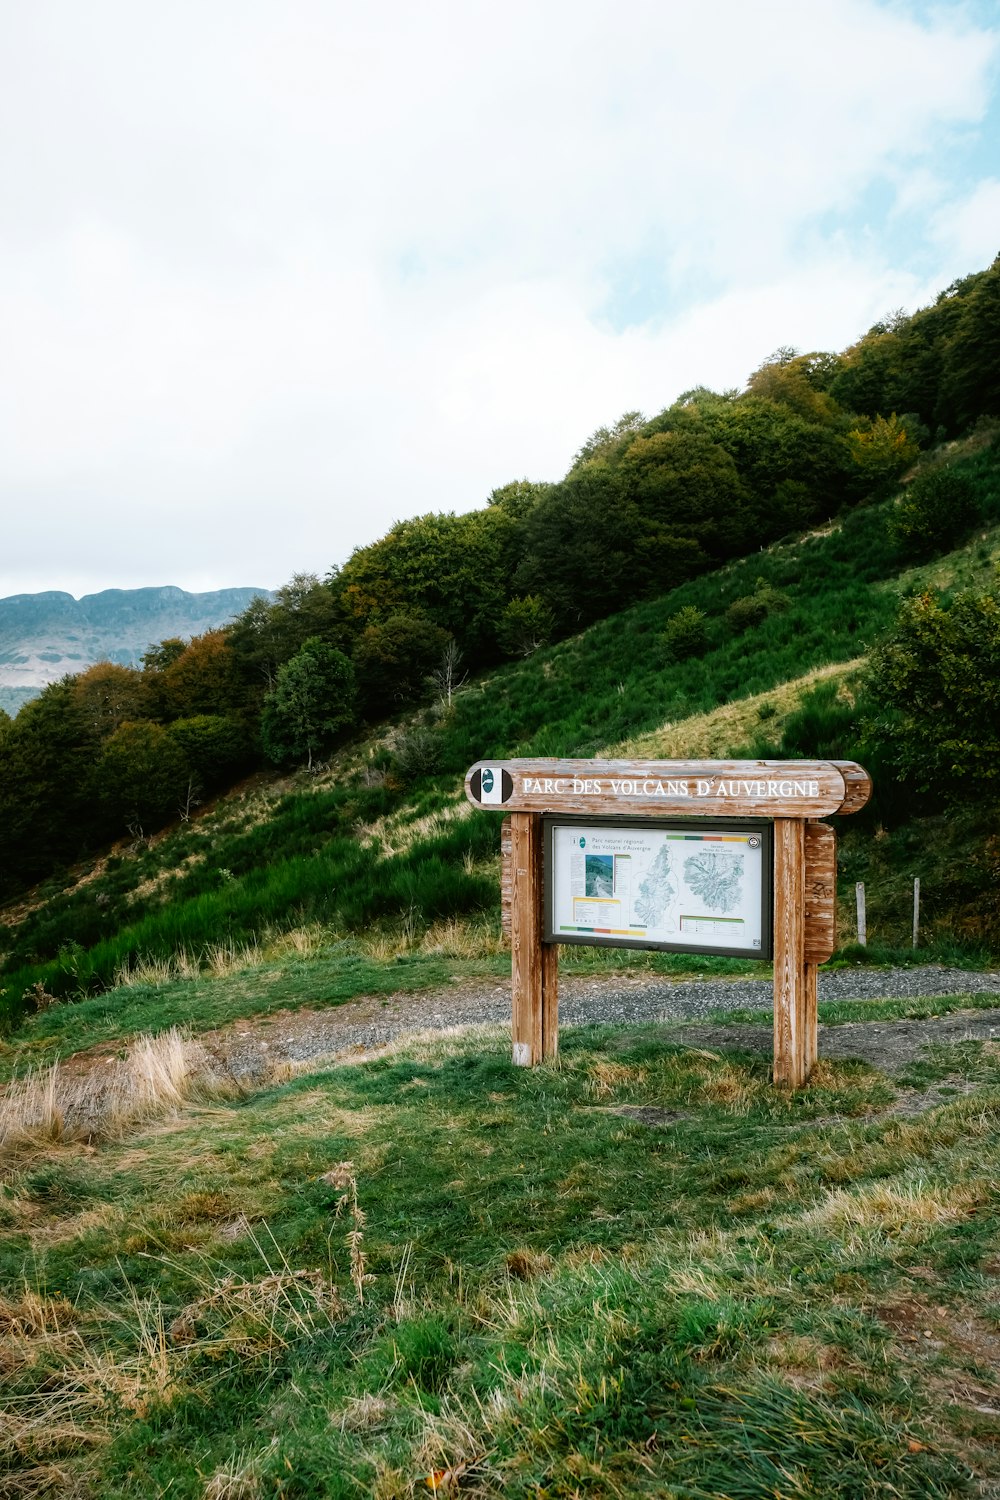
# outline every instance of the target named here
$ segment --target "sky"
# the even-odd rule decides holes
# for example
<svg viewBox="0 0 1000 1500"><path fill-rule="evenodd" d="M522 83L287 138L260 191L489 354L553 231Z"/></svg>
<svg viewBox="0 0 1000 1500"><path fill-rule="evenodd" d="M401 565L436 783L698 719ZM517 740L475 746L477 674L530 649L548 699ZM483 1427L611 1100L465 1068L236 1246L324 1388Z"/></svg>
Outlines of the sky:
<svg viewBox="0 0 1000 1500"><path fill-rule="evenodd" d="M0 595L173 584L192 590L278 586L300 571L324 575L404 517L484 506L492 489L514 479L558 480L593 429L635 409L652 416L690 387L739 388L777 346L842 350L887 312L924 306L956 278L987 266L1000 249L1000 4L856 0L516 0L367 0L0 0Z"/></svg>

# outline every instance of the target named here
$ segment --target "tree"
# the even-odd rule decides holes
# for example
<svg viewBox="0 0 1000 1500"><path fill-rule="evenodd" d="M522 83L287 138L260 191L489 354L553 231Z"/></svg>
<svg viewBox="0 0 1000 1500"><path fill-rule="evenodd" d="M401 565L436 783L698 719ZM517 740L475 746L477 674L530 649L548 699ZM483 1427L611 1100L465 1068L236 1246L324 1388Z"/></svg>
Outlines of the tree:
<svg viewBox="0 0 1000 1500"><path fill-rule="evenodd" d="M882 497L890 493L903 472L912 465L918 455L919 447L894 411L889 418L877 416L862 423L852 429L848 436L852 456L863 479L865 491L873 497Z"/></svg>
<svg viewBox="0 0 1000 1500"><path fill-rule="evenodd" d="M438 666L451 638L448 633L420 612L405 612L401 610L390 614L385 620L368 625L358 639L353 656L361 700L367 716L378 717L396 710L421 698L428 677Z"/></svg>
<svg viewBox="0 0 1000 1500"><path fill-rule="evenodd" d="M428 676L428 682L436 696L440 710L445 713L451 712L454 696L464 683L468 674L462 671L463 660L461 650L452 638L445 645L438 663Z"/></svg>
<svg viewBox="0 0 1000 1500"><path fill-rule="evenodd" d="M253 748L248 743L246 727L241 719L220 715L198 715L173 721L167 728L168 736L180 749L196 781L199 791L225 786L234 774L243 769L253 760Z"/></svg>
<svg viewBox="0 0 1000 1500"><path fill-rule="evenodd" d="M509 602L501 618L498 630L498 641L508 655L526 657L532 654L551 639L555 626L555 621L551 608L536 594L516 597Z"/></svg>
<svg viewBox="0 0 1000 1500"><path fill-rule="evenodd" d="M331 747L338 735L355 722L356 680L352 663L344 654L317 637L306 640L299 652L278 670L274 690L265 700L261 726L261 736L265 752L276 763L305 759L310 770L315 758Z"/></svg>
<svg viewBox="0 0 1000 1500"><path fill-rule="evenodd" d="M127 721L146 717L151 704L143 674L136 669L102 660L76 676L73 680L74 698L86 722L101 739L105 739Z"/></svg>
<svg viewBox="0 0 1000 1500"><path fill-rule="evenodd" d="M148 721L124 723L105 741L96 764L93 787L113 824L115 833L152 831L176 815L185 798L190 769L183 751L162 726Z"/></svg>
<svg viewBox="0 0 1000 1500"><path fill-rule="evenodd" d="M679 662L704 653L708 643L707 621L704 612L691 604L683 607L669 618L660 638L663 645L665 658L672 662Z"/></svg>
<svg viewBox="0 0 1000 1500"><path fill-rule="evenodd" d="M383 539L354 553L331 585L340 600L344 618L356 635L394 615L420 615L456 639L467 660L475 664L496 658L496 625L511 594L511 580L525 548L526 528L538 507L533 506L522 520L521 496L512 496L510 505L503 500L464 515L432 514L397 523Z"/></svg>
<svg viewBox="0 0 1000 1500"><path fill-rule="evenodd" d="M891 512L888 523L890 534L908 556L922 558L940 550L954 548L978 516L979 510L975 486L966 475L947 468L938 468L916 476Z"/></svg>
<svg viewBox="0 0 1000 1500"><path fill-rule="evenodd" d="M211 630L193 638L184 649L162 672L162 687L168 718L180 718L238 710L242 706L243 692L236 661L225 630Z"/></svg>
<svg viewBox="0 0 1000 1500"><path fill-rule="evenodd" d="M186 643L180 636L162 639L159 643L150 644L141 657L142 666L146 672L162 672L181 656L186 648Z"/></svg>
<svg viewBox="0 0 1000 1500"><path fill-rule="evenodd" d="M892 631L871 652L866 681L873 707L866 730L901 775L916 791L934 790L936 798L948 803L977 800L995 802L1000 794L1000 585L983 592L963 591L948 605L940 594L927 591L903 603Z"/></svg>
<svg viewBox="0 0 1000 1500"><path fill-rule="evenodd" d="M596 458L605 458L616 449L624 449L632 437L641 431L647 420L641 411L627 411L612 426L601 426L595 430L575 455L569 472L572 473Z"/></svg>
<svg viewBox="0 0 1000 1500"><path fill-rule="evenodd" d="M953 333L944 348L939 414L952 431L964 430L982 415L1000 416L1000 256L987 271L981 274L966 296Z"/></svg>
<svg viewBox="0 0 1000 1500"><path fill-rule="evenodd" d="M25 703L0 740L0 890L13 892L50 873L55 863L80 856L99 834L100 820L88 782L98 742L75 698L73 678L68 677L46 687L38 697Z"/></svg>

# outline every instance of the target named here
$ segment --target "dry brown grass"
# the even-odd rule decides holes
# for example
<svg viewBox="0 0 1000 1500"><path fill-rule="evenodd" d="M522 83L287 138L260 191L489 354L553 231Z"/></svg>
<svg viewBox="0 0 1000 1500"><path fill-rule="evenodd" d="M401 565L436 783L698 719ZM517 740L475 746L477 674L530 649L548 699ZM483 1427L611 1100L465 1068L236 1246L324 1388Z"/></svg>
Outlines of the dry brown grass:
<svg viewBox="0 0 1000 1500"><path fill-rule="evenodd" d="M962 1219L991 1198L992 1189L984 1182L967 1182L956 1184L932 1183L916 1178L912 1181L878 1183L862 1188L838 1190L829 1193L814 1207L798 1217L797 1222L808 1227L845 1234L874 1230L900 1239L921 1238L928 1228Z"/></svg>
<svg viewBox="0 0 1000 1500"><path fill-rule="evenodd" d="M261 1472L268 1455L279 1443L275 1437L265 1449L258 1451L250 1449L242 1450L209 1478L204 1491L204 1500L257 1500L262 1493L261 1484Z"/></svg>
<svg viewBox="0 0 1000 1500"><path fill-rule="evenodd" d="M176 1347L195 1346L216 1356L226 1350L246 1359L270 1359L286 1350L292 1343L322 1327L334 1326L345 1313L345 1304L337 1288L318 1270L292 1270L287 1266L252 1280L238 1275L224 1276L188 1305L169 1323L169 1343Z"/></svg>
<svg viewBox="0 0 1000 1500"><path fill-rule="evenodd" d="M771 714L767 721L768 733L777 737L786 718L797 709L802 696L819 682L832 678L847 678L861 667L863 658L846 662L826 665L769 691L743 698L706 713L695 715L675 723L667 723L645 734L624 741L604 752L611 757L634 758L725 758L755 735L761 727L761 710L766 705Z"/></svg>
<svg viewBox="0 0 1000 1500"><path fill-rule="evenodd" d="M647 1069L640 1066L630 1065L602 1059L598 1059L590 1066L587 1090L592 1097L602 1099L609 1098L624 1088L643 1085L647 1077Z"/></svg>
<svg viewBox="0 0 1000 1500"><path fill-rule="evenodd" d="M381 962L388 962L400 956L416 953L459 959L480 958L506 953L510 944L496 926L481 922L470 922L455 918L435 922L425 932L420 932L416 922L405 918L394 931L371 931L359 939L359 946L366 956Z"/></svg>
<svg viewBox="0 0 1000 1500"><path fill-rule="evenodd" d="M29 1074L10 1083L0 1098L0 1152L8 1154L37 1144L120 1137L128 1128L169 1114L188 1104L234 1096L239 1090L231 1076L221 1071L206 1049L174 1027L156 1037L144 1035L133 1041L123 1059L111 1059L83 1073L74 1073L57 1064L42 1072Z"/></svg>
<svg viewBox="0 0 1000 1500"><path fill-rule="evenodd" d="M365 847L377 842L386 856L408 851L418 840L434 837L447 830L453 822L466 820L473 811L472 806L460 791L446 804L432 813L418 814L406 807L359 829L357 834Z"/></svg>

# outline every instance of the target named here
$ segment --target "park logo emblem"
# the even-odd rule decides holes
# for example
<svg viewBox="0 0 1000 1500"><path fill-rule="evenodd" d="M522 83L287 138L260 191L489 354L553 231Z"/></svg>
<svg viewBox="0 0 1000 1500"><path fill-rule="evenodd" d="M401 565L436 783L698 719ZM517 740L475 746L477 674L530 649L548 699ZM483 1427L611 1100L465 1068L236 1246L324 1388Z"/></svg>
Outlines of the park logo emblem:
<svg viewBox="0 0 1000 1500"><path fill-rule="evenodd" d="M500 806L511 797L513 790L513 780L509 773L500 766L484 766L474 771L471 778L471 791L474 799L484 806Z"/></svg>

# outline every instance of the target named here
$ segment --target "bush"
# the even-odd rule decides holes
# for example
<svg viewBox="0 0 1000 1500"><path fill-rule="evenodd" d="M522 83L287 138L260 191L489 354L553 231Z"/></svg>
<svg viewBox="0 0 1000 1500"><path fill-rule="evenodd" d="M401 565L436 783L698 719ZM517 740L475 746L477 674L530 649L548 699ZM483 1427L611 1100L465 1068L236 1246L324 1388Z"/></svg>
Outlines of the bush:
<svg viewBox="0 0 1000 1500"><path fill-rule="evenodd" d="M391 772L400 783L406 785L425 776L432 775L441 768L443 753L443 743L440 735L432 729L416 727L399 734L396 739L392 750Z"/></svg>
<svg viewBox="0 0 1000 1500"><path fill-rule="evenodd" d="M891 538L906 555L923 558L941 550L949 550L960 541L980 514L975 486L968 476L947 468L939 468L917 476L891 513L888 524Z"/></svg>
<svg viewBox="0 0 1000 1500"><path fill-rule="evenodd" d="M669 618L661 637L665 656L668 661L682 661L702 654L708 645L706 615L695 606L687 605Z"/></svg>
<svg viewBox="0 0 1000 1500"><path fill-rule="evenodd" d="M934 790L936 798L948 804L995 803L1000 795L1000 588L985 592L963 591L947 607L940 595L927 592L903 603L893 630L871 652L866 682L874 710L867 729L872 741L884 752L899 775L918 791Z"/></svg>
<svg viewBox="0 0 1000 1500"><path fill-rule="evenodd" d="M762 623L770 614L782 611L790 605L789 597L761 578L757 578L754 593L737 599L728 608L726 618L733 630L739 633Z"/></svg>

